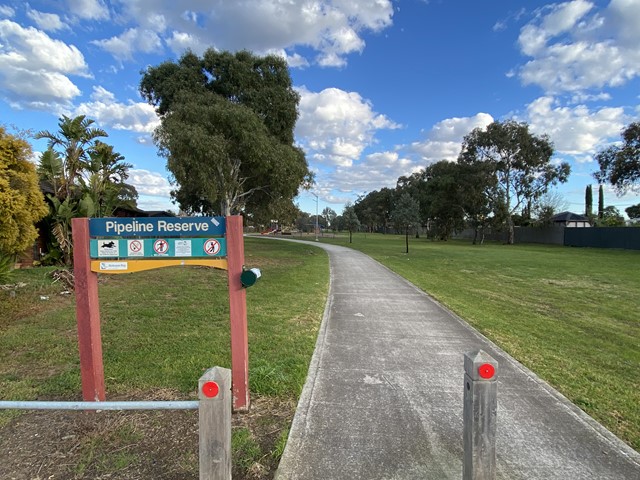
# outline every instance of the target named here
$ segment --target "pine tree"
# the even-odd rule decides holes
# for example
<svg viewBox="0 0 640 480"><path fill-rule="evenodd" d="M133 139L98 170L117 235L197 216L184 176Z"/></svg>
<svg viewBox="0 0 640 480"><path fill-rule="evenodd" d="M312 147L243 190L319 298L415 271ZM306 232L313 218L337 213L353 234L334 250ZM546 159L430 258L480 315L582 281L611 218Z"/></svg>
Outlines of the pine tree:
<svg viewBox="0 0 640 480"><path fill-rule="evenodd" d="M585 214L588 218L592 216L593 204L593 198L592 187L591 185L587 185L585 192Z"/></svg>
<svg viewBox="0 0 640 480"><path fill-rule="evenodd" d="M599 219L603 219L604 213L604 192L603 187L601 184L599 187L598 213L598 217Z"/></svg>

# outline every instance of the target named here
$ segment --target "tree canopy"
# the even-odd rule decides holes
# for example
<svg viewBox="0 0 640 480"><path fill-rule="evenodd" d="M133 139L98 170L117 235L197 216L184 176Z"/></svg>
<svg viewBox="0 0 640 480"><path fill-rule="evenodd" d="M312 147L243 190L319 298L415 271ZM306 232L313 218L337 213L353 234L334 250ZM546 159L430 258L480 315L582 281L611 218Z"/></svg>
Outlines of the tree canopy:
<svg viewBox="0 0 640 480"><path fill-rule="evenodd" d="M640 204L636 204L626 208L625 211L631 220L640 220Z"/></svg>
<svg viewBox="0 0 640 480"><path fill-rule="evenodd" d="M58 248L60 259L70 265L72 257L71 219L78 216L97 217L111 216L117 207L135 207L138 194L135 187L124 182L128 179L131 164L124 162L124 157L113 149L114 147L103 142L99 138L108 136L106 131L94 126L95 121L83 115L72 118L63 115L59 120L57 132L39 131L34 138L48 140L48 148L41 156L37 169L40 179L46 181L52 188L54 195L49 195L50 214L45 219L53 235L49 240L48 250L51 254Z"/></svg>
<svg viewBox="0 0 640 480"><path fill-rule="evenodd" d="M343 212L342 219L344 226L349 232L349 243L352 243L352 232L357 231L360 226L360 222L357 215L353 205L347 203L344 208Z"/></svg>
<svg viewBox="0 0 640 480"><path fill-rule="evenodd" d="M176 62L165 62L144 72L140 87L141 94L156 108L162 122L156 131L155 140L172 174L175 187L172 194L183 210L193 213L218 214L226 215L262 208L267 204L291 202L300 187L311 179L304 153L293 144L299 97L293 88L287 65L281 57L269 55L262 58L244 50L234 54L208 49L201 58L189 51Z"/></svg>
<svg viewBox="0 0 640 480"><path fill-rule="evenodd" d="M476 128L464 138L462 149L458 162L470 164L482 162L489 167L496 181L494 187L487 192L494 204L502 206L509 233L508 243L514 243L514 230L513 215L529 201L534 201L547 191L550 186L567 180L570 170L568 163L552 165L553 146L546 135L538 136L530 132L527 124L513 121L494 122L485 129Z"/></svg>
<svg viewBox="0 0 640 480"><path fill-rule="evenodd" d="M600 171L594 173L594 177L601 183L608 183L612 185L619 194L623 194L629 190L637 187L640 183L640 122L634 122L627 126L622 133L622 145L613 145L598 152L595 157L599 165Z"/></svg>
<svg viewBox="0 0 640 480"><path fill-rule="evenodd" d="M39 188L36 168L29 160L32 154L31 148L28 142L22 138L8 133L4 127L0 125L0 256L12 257L25 251L38 238L35 223L46 215L47 209L43 196Z"/></svg>
<svg viewBox="0 0 640 480"><path fill-rule="evenodd" d="M103 130L92 125L96 122L83 115L72 118L62 115L59 120L57 132L41 131L35 134L35 139L47 139L52 156L44 160L53 161L56 165L46 165L49 169L47 173L60 176L56 185L55 194L60 198L65 198L73 195L73 190L79 180L81 173L89 160L89 153L96 139L100 137L108 137L107 133Z"/></svg>
<svg viewBox="0 0 640 480"><path fill-rule="evenodd" d="M409 193L406 192L401 194L391 215L393 221L397 228L405 230L405 235L406 253L409 253L409 241L408 243L409 228L413 226L418 227L420 224L420 207L419 202L410 196Z"/></svg>

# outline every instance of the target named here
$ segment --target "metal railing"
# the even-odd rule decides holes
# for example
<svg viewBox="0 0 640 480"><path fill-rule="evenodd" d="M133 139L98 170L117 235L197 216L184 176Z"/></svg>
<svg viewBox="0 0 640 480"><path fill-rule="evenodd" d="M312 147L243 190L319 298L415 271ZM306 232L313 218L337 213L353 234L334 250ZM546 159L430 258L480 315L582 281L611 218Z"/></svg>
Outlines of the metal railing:
<svg viewBox="0 0 640 480"><path fill-rule="evenodd" d="M98 401L94 402L78 401L0 401L0 409L57 410L77 410L92 411L115 410L199 410L199 464L200 480L231 480L231 474L231 370L219 367L213 367L205 372L199 380L198 401Z"/></svg>

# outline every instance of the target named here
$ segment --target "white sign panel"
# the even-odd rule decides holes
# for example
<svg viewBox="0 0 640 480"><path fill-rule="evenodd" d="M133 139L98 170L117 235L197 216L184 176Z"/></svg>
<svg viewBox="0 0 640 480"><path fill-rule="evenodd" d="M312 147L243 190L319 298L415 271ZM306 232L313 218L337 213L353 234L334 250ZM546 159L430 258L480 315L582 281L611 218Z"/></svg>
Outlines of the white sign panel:
<svg viewBox="0 0 640 480"><path fill-rule="evenodd" d="M175 247L175 251L174 255L177 257L188 257L192 256L192 249L191 240L175 240L174 247Z"/></svg>
<svg viewBox="0 0 640 480"><path fill-rule="evenodd" d="M144 257L144 251L143 240L127 240L128 252L128 257Z"/></svg>
<svg viewBox="0 0 640 480"><path fill-rule="evenodd" d="M119 245L118 240L98 240L98 257L119 257Z"/></svg>

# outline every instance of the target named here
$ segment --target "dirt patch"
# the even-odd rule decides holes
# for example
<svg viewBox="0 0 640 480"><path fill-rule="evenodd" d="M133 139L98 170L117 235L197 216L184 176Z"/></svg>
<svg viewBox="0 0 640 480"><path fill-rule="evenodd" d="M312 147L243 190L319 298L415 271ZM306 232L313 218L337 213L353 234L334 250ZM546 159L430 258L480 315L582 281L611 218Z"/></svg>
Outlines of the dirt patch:
<svg viewBox="0 0 640 480"><path fill-rule="evenodd" d="M147 479L185 480L198 478L198 411L153 411L101 412L36 411L22 414L0 429L0 478L4 480ZM279 440L290 424L295 408L294 402L268 397L253 398L251 413L233 415L233 429L243 433L244 441L234 446L234 479L260 480L273 478L278 460ZM246 452L248 443L252 452Z"/></svg>

